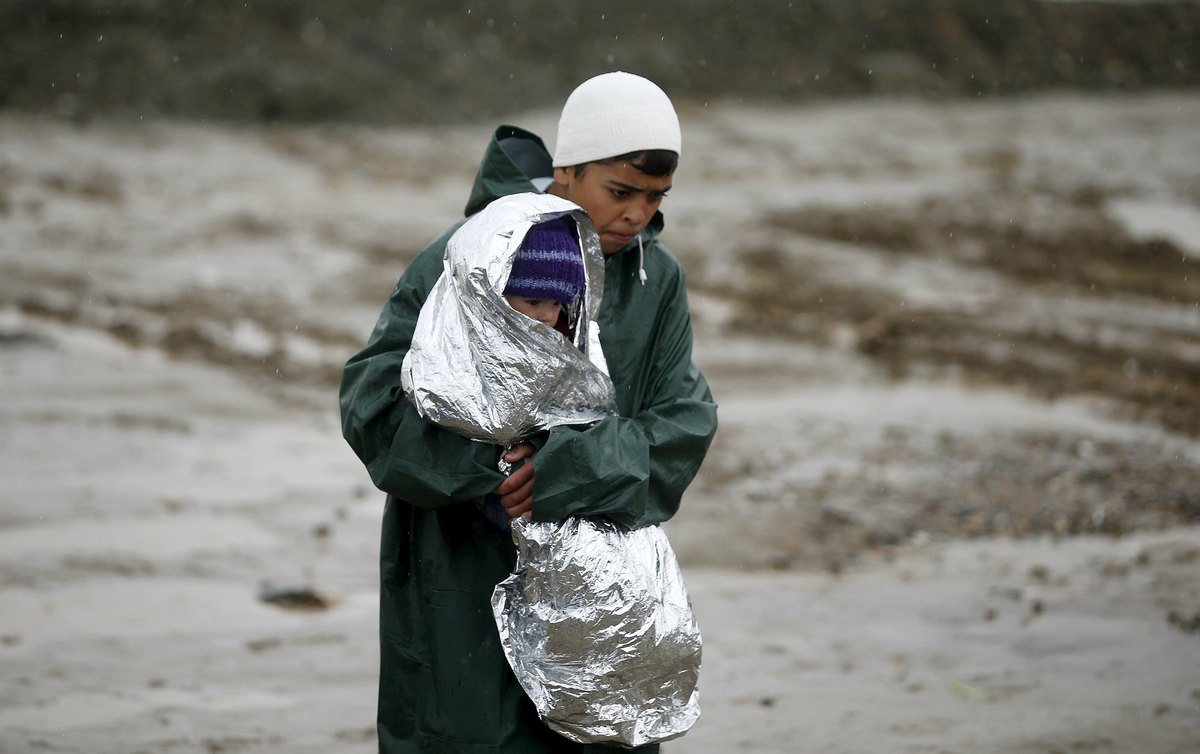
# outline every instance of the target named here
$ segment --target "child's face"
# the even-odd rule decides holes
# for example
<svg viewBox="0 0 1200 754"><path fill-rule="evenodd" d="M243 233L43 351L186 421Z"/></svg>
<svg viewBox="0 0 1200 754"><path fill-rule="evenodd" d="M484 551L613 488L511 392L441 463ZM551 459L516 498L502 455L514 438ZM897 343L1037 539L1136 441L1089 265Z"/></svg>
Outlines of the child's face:
<svg viewBox="0 0 1200 754"><path fill-rule="evenodd" d="M560 302L548 299L537 299L508 294L503 295L512 308L518 312L553 328L557 323L562 307Z"/></svg>

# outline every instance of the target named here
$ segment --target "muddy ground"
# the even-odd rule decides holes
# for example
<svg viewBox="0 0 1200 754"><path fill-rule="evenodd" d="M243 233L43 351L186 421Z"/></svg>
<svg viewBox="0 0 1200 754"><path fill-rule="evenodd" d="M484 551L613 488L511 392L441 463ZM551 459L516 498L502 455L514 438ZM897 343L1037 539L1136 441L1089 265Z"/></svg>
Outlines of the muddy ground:
<svg viewBox="0 0 1200 754"><path fill-rule="evenodd" d="M934 105L899 100L781 108L685 103L685 157L668 200L666 241L687 266L699 361L720 403L721 428L704 468L669 528L706 634L704 717L671 751L1187 751L1200 739L1200 666L1189 662L1200 634L1200 274L1200 98L1190 95L1088 98L1078 96ZM459 213L492 123L425 129L66 124L0 117L0 659L0 748L5 751L174 752L371 751L379 496L338 435L335 395L341 362L361 344L403 264ZM318 590L316 603L280 605L259 598L293 586ZM513 121L552 137L553 112L514 114Z"/></svg>

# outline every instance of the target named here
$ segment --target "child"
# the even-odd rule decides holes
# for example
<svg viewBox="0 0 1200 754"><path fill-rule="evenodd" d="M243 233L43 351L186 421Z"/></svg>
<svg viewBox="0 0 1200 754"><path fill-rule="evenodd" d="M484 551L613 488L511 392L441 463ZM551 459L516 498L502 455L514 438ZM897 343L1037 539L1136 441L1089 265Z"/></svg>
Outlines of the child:
<svg viewBox="0 0 1200 754"><path fill-rule="evenodd" d="M443 272L420 311L410 349L403 362L401 376L404 392L423 418L476 440L508 446L557 425L586 425L615 414L614 391L602 357L595 318L599 306L603 274L599 240L586 215L576 205L550 195L518 194L498 199L463 224L448 240Z"/></svg>
<svg viewBox="0 0 1200 754"><path fill-rule="evenodd" d="M558 218L540 223L529 230L517 251L503 295L508 304L519 313L555 329L570 340L569 314L577 303L586 283L581 250L572 222ZM479 505L480 512L487 520L506 531L511 529L511 518L494 493L489 493Z"/></svg>
<svg viewBox="0 0 1200 754"><path fill-rule="evenodd" d="M586 424L615 413L612 386L604 369L598 341L589 344L587 336L597 328L587 315L598 308L602 274L598 238L586 215L574 204L548 195L518 194L498 199L460 227L448 241L443 274L420 312L412 346L402 365L403 389L423 417L477 440L489 441L505 448L542 430L563 424ZM475 502L484 519L509 532L512 517L492 492ZM588 290L584 248L591 250L593 287ZM516 468L502 461L498 466L507 474ZM530 329L530 319L540 324ZM594 363L584 353L595 354Z"/></svg>

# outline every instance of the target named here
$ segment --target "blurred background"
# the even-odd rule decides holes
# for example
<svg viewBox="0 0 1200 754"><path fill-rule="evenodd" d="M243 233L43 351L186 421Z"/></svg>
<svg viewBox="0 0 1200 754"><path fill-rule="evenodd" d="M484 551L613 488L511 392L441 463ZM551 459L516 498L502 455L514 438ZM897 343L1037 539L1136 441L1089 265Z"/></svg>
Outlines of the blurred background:
<svg viewBox="0 0 1200 754"><path fill-rule="evenodd" d="M1195 86L1200 76L1200 10L1194 2L1081 2L930 0L797 0L785 3L743 3L724 0L583 3L493 2L406 3L357 0L335 3L312 0L188 1L144 0L7 0L0 9L0 107L77 119L97 116L198 118L255 121L353 121L392 125L489 117L559 104L580 80L613 68L645 72L674 96L694 101L721 100L792 103L815 98L879 95L915 95L938 98L1025 94L1059 88L1111 93Z"/></svg>
<svg viewBox="0 0 1200 754"><path fill-rule="evenodd" d="M665 752L1186 751L1200 738L1200 678L1192 662L1200 621L1200 3L1195 1L829 0L640 3L0 0L0 665L0 750L7 752L372 752L380 494L341 438L336 397L343 362L362 346L397 277L428 242L461 216L479 158L499 122L529 128L553 147L559 106L583 78L618 68L651 77L673 97L684 127L684 152L665 211L665 242L687 269L696 353L720 405L721 430L669 531L705 632L705 712L695 729Z"/></svg>

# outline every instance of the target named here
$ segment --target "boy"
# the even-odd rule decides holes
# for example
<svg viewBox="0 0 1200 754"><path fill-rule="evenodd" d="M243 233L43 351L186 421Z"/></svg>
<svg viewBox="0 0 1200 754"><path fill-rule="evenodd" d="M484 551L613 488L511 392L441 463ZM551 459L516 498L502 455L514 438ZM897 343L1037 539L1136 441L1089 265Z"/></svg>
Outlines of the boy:
<svg viewBox="0 0 1200 754"><path fill-rule="evenodd" d="M554 159L537 136L512 126L500 126L486 152L466 209L472 215L500 196L541 189L582 206L597 228L604 257L605 285L599 314L600 340L615 389L618 414L586 427L558 427L507 454L510 463L532 458L506 479L496 469L494 451L422 419L401 391L398 377L422 304L439 275L449 229L414 260L393 291L364 350L347 363L341 390L343 434L367 467L376 486L388 493L381 542L381 669L378 720L380 752L581 752L605 749L573 745L544 726L517 683L500 649L488 602L496 584L509 574L516 558L509 535L482 521L472 501L495 491L511 518L530 512L534 521L600 514L632 528L662 522L675 514L685 488L695 476L716 430L716 408L705 380L691 360L692 337L682 268L656 238L664 225L658 208L670 186L682 144L677 116L667 96L648 79L612 72L581 83L563 107Z"/></svg>

